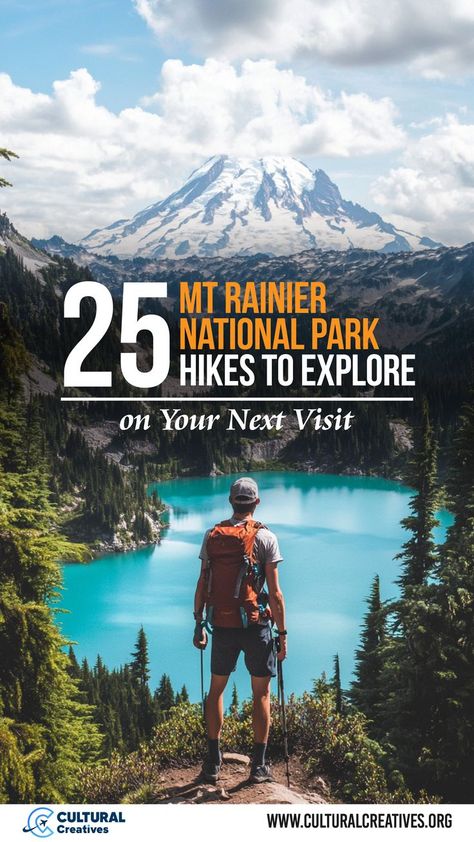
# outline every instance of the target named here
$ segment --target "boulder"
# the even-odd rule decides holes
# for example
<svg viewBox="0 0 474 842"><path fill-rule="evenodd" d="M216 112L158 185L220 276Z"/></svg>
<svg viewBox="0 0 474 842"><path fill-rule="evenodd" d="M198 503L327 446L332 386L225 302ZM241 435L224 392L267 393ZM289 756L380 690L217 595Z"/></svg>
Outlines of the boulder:
<svg viewBox="0 0 474 842"><path fill-rule="evenodd" d="M223 762L227 764L240 764L246 766L250 766L250 758L247 756L242 754L227 752L223 752Z"/></svg>

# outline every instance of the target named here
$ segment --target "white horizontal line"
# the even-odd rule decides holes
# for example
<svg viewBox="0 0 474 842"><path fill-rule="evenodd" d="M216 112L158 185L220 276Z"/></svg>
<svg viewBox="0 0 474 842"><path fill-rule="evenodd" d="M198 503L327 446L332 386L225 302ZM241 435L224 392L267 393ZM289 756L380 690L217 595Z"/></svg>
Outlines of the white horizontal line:
<svg viewBox="0 0 474 842"><path fill-rule="evenodd" d="M62 397L61 402L138 402L142 403L157 402L218 402L222 403L241 402L247 403L252 402L310 402L314 403L331 402L413 402L414 397L352 397L348 396L324 397L250 397L208 397L204 395L199 397L180 396L172 397L83 397Z"/></svg>

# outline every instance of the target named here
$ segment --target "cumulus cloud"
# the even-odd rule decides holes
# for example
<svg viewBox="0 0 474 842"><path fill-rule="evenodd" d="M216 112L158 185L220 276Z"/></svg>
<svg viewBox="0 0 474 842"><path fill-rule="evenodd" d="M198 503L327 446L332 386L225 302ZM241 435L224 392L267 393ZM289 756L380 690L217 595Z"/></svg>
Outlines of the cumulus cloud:
<svg viewBox="0 0 474 842"><path fill-rule="evenodd" d="M290 60L299 55L310 56L343 65L361 65L410 62L415 70L428 77L438 77L446 73L472 72L474 48L474 6L470 0L389 0L330 0L212 0L132 0L138 12L161 40L187 41L201 54L233 59L247 57L272 57L278 60Z"/></svg>
<svg viewBox="0 0 474 842"><path fill-rule="evenodd" d="M37 93L14 84L10 76L0 73L0 100L1 142L22 156L9 170L8 177L16 183L14 189L1 193L2 204L26 233L40 236L58 232L67 238L79 238L91 229L130 215L174 190L197 164L214 154L253 156L288 154L304 158L321 154L343 157L383 152L399 147L404 141L404 132L397 124L396 108L388 97L376 100L363 93L331 95L289 70L279 70L272 61L245 62L239 72L227 62L209 59L202 65L186 65L175 59L164 63L158 92L138 106L115 113L97 103L99 84L86 69L75 70L68 79L54 82L52 94Z"/></svg>
<svg viewBox="0 0 474 842"><path fill-rule="evenodd" d="M403 156L402 166L390 170L388 174L377 179L372 190L373 199L383 209L387 209L392 215L397 214L396 223L405 222L406 227L413 226L415 221L420 228L431 236L448 244L460 244L474 240L474 125L460 122L458 116L448 115L436 130L408 143Z"/></svg>

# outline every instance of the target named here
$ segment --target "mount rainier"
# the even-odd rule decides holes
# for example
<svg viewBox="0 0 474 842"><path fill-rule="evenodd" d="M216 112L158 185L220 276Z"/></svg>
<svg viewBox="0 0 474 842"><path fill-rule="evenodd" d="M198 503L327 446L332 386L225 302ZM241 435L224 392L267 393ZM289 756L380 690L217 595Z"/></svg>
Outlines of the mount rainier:
<svg viewBox="0 0 474 842"><path fill-rule="evenodd" d="M375 213L342 198L338 188L321 168L313 171L300 161L287 157L271 157L254 159L215 156L193 172L183 186L165 199L148 207L128 220L120 220L105 228L93 231L79 242L86 250L105 256L163 258L207 257L264 254L277 256L294 254L308 249L337 250L360 248L384 252L407 252L440 246L433 241L398 229Z"/></svg>

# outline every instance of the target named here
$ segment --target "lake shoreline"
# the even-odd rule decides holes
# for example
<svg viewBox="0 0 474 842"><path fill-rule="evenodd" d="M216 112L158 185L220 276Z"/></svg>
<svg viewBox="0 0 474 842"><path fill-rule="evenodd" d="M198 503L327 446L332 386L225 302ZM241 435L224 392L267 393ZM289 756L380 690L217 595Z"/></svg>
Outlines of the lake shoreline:
<svg viewBox="0 0 474 842"><path fill-rule="evenodd" d="M379 573L384 600L396 597L400 563L396 557L406 539L401 520L407 515L412 490L395 480L382 477L347 476L290 470L252 472L259 486L261 502L256 516L276 533L283 558L280 577L288 608L291 654L288 660L288 688L295 692L304 691L322 671L330 672L333 654L339 652L343 680L350 681L355 644L373 576ZM193 596L199 570L199 551L205 529L229 515L228 493L232 475L223 474L215 477L189 476L160 482L160 495L170 511L161 515L164 525L159 544L119 553L103 553L89 565L63 565L64 589L60 605L71 613L60 616L65 637L79 642L77 655L93 664L98 652L110 669L125 663L141 626L145 629L150 647L152 682L156 687L165 672L178 688L184 680L193 700L200 697L199 659L191 644ZM242 662L234 676L240 698L247 698L249 678ZM449 521L445 512L440 516L443 532ZM209 668L209 650L205 655L206 676Z"/></svg>
<svg viewBox="0 0 474 842"><path fill-rule="evenodd" d="M330 470L330 466L318 464L311 460L303 462L296 462L290 467L277 462L267 465L258 464L253 467L227 473L215 467L207 474L182 473L167 477L166 480L151 481L147 485L147 490L160 482L166 483L180 481L184 482L190 479L201 479L257 473L276 473L283 472L287 474L344 477L366 479L377 479L394 482L401 486L405 485L399 472L387 475L375 470L364 471L353 466L349 466L341 471ZM66 560L62 563L69 565L82 564L91 564L100 559L119 553L133 552L140 549L151 548L161 543L162 533L166 531L168 524L162 520L163 513L170 510L165 502L164 507L154 521L155 534L153 540L149 541L124 540L123 536L127 533L127 529L122 528L122 538L118 541L103 535L98 538L97 533L92 537L85 535L83 541L91 555L86 561ZM100 540L100 547L96 544Z"/></svg>

